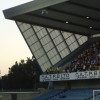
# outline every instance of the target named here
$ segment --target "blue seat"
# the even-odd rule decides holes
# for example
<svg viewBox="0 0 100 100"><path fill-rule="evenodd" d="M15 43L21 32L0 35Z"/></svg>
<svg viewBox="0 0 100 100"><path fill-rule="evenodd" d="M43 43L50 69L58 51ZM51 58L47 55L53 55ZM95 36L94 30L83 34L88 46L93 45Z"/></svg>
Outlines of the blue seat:
<svg viewBox="0 0 100 100"><path fill-rule="evenodd" d="M95 90L95 88L91 88L87 89L89 88L86 88L82 89L73 89L64 91L64 89L55 89L46 93L42 95L37 97L38 98L31 99L34 100L85 100L89 98L89 100L93 100L93 96L92 98L93 94L93 90ZM100 100L100 95L96 95L95 99L96 98L95 100ZM61 96L62 95L64 96Z"/></svg>

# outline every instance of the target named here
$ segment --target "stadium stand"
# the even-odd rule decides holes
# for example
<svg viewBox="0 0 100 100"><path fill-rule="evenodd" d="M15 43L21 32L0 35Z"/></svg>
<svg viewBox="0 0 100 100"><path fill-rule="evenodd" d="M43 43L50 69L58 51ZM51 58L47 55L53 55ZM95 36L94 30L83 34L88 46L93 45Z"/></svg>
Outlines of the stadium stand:
<svg viewBox="0 0 100 100"><path fill-rule="evenodd" d="M38 97L33 98L32 100L93 100L93 90L96 89L96 90L100 89L100 36L100 0L82 0L84 1L78 0L34 0L34 1L9 9L3 11L6 19L15 20L16 23L19 29L34 57L37 61L39 64L44 76L41 79L45 82L49 83L53 80L54 89L50 90L47 92L38 96ZM100 96L99 92L94 95L96 100L100 100ZM66 78L67 79L62 81L62 78ZM64 74L64 77L59 77L63 74ZM96 36L99 38L94 38ZM57 79L59 80L54 80L52 79ZM58 74L58 73L62 73L62 74ZM69 75L69 77L66 76ZM54 77L49 77L52 76ZM56 89L59 88L61 89Z"/></svg>
<svg viewBox="0 0 100 100"><path fill-rule="evenodd" d="M32 99L33 100L47 100L63 92L65 90L63 89L55 89L50 91L46 93L44 93L44 94Z"/></svg>
<svg viewBox="0 0 100 100"><path fill-rule="evenodd" d="M79 71L95 70L99 70L100 62L100 56L99 58L100 50L100 41L97 40L97 41L90 43L91 44L87 46L89 47L87 48L79 55L75 58L76 59L70 62L72 62L70 67L75 68L76 64L77 65L77 69L76 67L77 70L74 70L74 72ZM67 89L69 90L61 89L55 89L46 93L47 94L44 94L32 100L93 100L93 90L96 90L94 89L98 90L100 88L83 88L77 89L78 88L74 89ZM54 71L52 68L47 70L48 74L57 73L61 72L61 73L63 72L59 70L61 69L57 69L55 70L57 71L53 72ZM100 98L100 94L99 94L100 92L96 92L95 96L94 94L96 100L99 100ZM73 72L71 68L71 71L64 71L69 73ZM82 65L78 68L78 63ZM84 64L86 67L86 69L84 69Z"/></svg>
<svg viewBox="0 0 100 100"><path fill-rule="evenodd" d="M100 69L99 66L100 68L100 41L97 41L89 45L89 47L84 51L82 52L84 53L80 54L76 59L75 57L75 61L74 59L71 64L70 69L67 70L67 72L74 71L74 72L79 71L93 70L97 70Z"/></svg>
<svg viewBox="0 0 100 100"><path fill-rule="evenodd" d="M94 70L99 70L100 68L100 41L98 40L88 45L88 48L87 48L72 61L71 62L70 66L68 66L65 68L58 67L55 69L56 68L53 69L52 67L47 69L48 70L44 73L48 74L57 73L62 73L67 72L68 73L81 71Z"/></svg>
<svg viewBox="0 0 100 100"><path fill-rule="evenodd" d="M93 100L93 91L94 89L99 90L98 88L83 88L79 89L72 89L68 90L60 89L55 89L48 92L44 94L32 99L33 100ZM100 92L96 92L95 96L94 94L96 100L100 100Z"/></svg>

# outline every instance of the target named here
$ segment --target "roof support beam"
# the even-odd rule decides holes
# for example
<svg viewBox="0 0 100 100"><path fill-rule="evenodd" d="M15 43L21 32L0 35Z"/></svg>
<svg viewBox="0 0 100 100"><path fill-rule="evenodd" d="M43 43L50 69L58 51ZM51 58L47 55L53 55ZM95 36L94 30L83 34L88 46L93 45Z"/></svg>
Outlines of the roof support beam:
<svg viewBox="0 0 100 100"><path fill-rule="evenodd" d="M44 19L40 17L31 16L27 15L21 15L23 16L16 17L17 22L18 21L27 22L29 23L38 25L47 27L56 29L60 30L74 33L79 34L87 35L88 36L92 34L96 34L100 32L98 30L88 29L90 28L85 28L80 26L72 25L60 22L48 19L45 19L44 17Z"/></svg>

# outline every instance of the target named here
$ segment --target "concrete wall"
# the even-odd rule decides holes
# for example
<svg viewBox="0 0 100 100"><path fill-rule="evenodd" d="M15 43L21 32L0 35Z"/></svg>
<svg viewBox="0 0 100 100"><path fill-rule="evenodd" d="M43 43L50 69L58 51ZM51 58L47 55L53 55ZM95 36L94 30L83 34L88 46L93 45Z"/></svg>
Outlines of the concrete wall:
<svg viewBox="0 0 100 100"><path fill-rule="evenodd" d="M100 88L100 79L93 79L91 80L86 80L72 81L71 84L71 88Z"/></svg>
<svg viewBox="0 0 100 100"><path fill-rule="evenodd" d="M54 83L54 87L57 88L64 88L69 89L82 88L100 88L100 79L92 79L88 80L79 80L69 81L55 82Z"/></svg>
<svg viewBox="0 0 100 100"><path fill-rule="evenodd" d="M12 100L11 97L12 94L16 94L17 96L17 100L30 100L34 97L34 93L0 93L1 98L0 99L1 100ZM36 96L36 95L35 94L35 96Z"/></svg>
<svg viewBox="0 0 100 100"><path fill-rule="evenodd" d="M8 94L4 94L0 93L0 100L10 100L11 96Z"/></svg>
<svg viewBox="0 0 100 100"><path fill-rule="evenodd" d="M48 91L49 90L41 89L37 90L39 91L33 92L35 91L31 92L12 92L8 91L8 92L1 91L0 94L0 100L12 100L11 97L12 94L16 94L17 95L17 99L15 100L30 100L35 97L40 95Z"/></svg>

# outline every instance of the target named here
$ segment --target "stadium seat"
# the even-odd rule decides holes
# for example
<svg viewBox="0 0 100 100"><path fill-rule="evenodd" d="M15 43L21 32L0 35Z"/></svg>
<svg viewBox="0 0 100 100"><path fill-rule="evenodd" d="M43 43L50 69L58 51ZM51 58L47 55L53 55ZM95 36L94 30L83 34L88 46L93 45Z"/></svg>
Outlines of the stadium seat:
<svg viewBox="0 0 100 100"><path fill-rule="evenodd" d="M93 90L94 90L94 88L84 88L84 89L71 89L71 90L66 90L66 91L63 91L57 94L57 95L54 95L54 96L53 95L51 97L46 99L46 100L93 100ZM98 95L96 96L96 100L100 100L100 95ZM62 97L59 95L62 94ZM41 99L41 100L45 100L45 99ZM37 100L39 100L38 98ZM52 94L53 94L53 93Z"/></svg>

